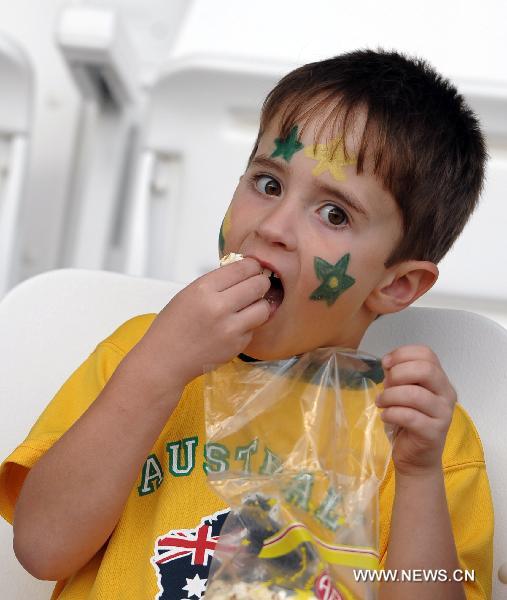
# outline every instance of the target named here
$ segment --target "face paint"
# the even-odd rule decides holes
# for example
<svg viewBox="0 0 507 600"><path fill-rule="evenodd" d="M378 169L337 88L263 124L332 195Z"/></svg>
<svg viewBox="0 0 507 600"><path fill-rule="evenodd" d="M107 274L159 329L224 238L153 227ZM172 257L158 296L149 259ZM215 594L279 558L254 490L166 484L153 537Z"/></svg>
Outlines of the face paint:
<svg viewBox="0 0 507 600"><path fill-rule="evenodd" d="M350 258L350 253L345 255L334 265L319 257L315 257L314 262L314 268L318 279L323 282L318 288L314 290L310 296L310 300L325 300L328 306L332 305L340 295L355 283L355 279L346 273Z"/></svg>
<svg viewBox="0 0 507 600"><path fill-rule="evenodd" d="M346 179L346 175L343 169L344 166L349 165L356 164L356 160L352 158L346 159L344 154L343 141L339 137L327 144L316 144L305 148L304 153L307 157L320 162L315 167L312 172L313 176L318 176L328 170L336 181L342 181Z"/></svg>
<svg viewBox="0 0 507 600"><path fill-rule="evenodd" d="M283 139L281 138L276 138L275 141L276 148L271 155L271 157L275 157L280 156L288 162L290 161L294 154L303 148L303 144L298 141L298 127L296 124L291 130L289 136Z"/></svg>
<svg viewBox="0 0 507 600"><path fill-rule="evenodd" d="M231 226L231 210L230 205L225 215L220 228L219 237L219 253L220 259L224 255L225 242L225 237L229 231Z"/></svg>

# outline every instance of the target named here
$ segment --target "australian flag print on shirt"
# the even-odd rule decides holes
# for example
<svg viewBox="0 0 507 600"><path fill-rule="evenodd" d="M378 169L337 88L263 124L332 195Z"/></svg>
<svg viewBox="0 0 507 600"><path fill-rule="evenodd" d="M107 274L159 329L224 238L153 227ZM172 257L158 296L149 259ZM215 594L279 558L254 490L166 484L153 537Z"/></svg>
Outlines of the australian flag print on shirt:
<svg viewBox="0 0 507 600"><path fill-rule="evenodd" d="M155 600L179 600L204 597L211 560L218 541L220 531L230 509L226 509L203 518L198 526L193 529L174 529L156 539L155 552L151 562L155 569L158 577L159 591Z"/></svg>

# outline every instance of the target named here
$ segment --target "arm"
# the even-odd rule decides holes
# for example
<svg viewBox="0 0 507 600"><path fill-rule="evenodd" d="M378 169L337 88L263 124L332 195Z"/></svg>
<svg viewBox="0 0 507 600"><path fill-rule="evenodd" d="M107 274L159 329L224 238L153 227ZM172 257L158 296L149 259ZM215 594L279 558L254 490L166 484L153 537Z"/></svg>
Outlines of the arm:
<svg viewBox="0 0 507 600"><path fill-rule="evenodd" d="M428 348L417 346L409 346L398 349L383 359L386 372L385 389L376 403L384 409L382 415L384 421L399 427L393 446L393 460L395 467L395 495L386 564L386 569L423 569L445 570L450 579L454 570L460 568L455 545L446 497L441 462L442 454L456 399L456 394L443 371L437 358ZM463 584L453 581L446 582L438 581L431 582L383 582L380 587L380 599L398 600L416 597L420 600L465 600Z"/></svg>
<svg viewBox="0 0 507 600"><path fill-rule="evenodd" d="M182 387L178 384L163 397L157 397L144 386L139 364L129 355L119 366L102 392L83 415L33 467L27 476L15 507L14 522L14 550L18 559L27 571L39 579L62 580L75 572L91 558L107 540L121 515L122 509L146 456L179 399Z"/></svg>
<svg viewBox="0 0 507 600"><path fill-rule="evenodd" d="M453 571L460 568L456 552L445 493L442 471L409 479L396 475L395 494L387 558L386 569L406 569L445 570L450 578ZM465 595L461 582L421 582L383 583L380 598L413 598L439 600L465 599Z"/></svg>
<svg viewBox="0 0 507 600"><path fill-rule="evenodd" d="M250 341L253 329L263 323L270 316L267 301L260 299L270 286L267 276L261 275L258 263L251 258L207 274L180 292L161 312L143 338L122 361L103 390L90 407L36 464L26 478L16 505L14 519L14 547L18 559L29 572L41 579L64 579L86 564L108 539L120 517L125 503L146 457L178 402L186 383L202 373L203 366L225 362L240 352Z"/></svg>

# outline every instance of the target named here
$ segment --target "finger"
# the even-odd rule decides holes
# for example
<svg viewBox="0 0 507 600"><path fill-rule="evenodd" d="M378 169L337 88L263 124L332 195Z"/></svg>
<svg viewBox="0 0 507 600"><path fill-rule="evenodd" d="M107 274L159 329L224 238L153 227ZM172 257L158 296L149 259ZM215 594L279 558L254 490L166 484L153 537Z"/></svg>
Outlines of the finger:
<svg viewBox="0 0 507 600"><path fill-rule="evenodd" d="M376 399L376 403L379 408L387 408L393 406L409 407L419 411L430 417L437 418L442 418L448 415L442 406L443 400L422 387L417 385L406 385L404 386L398 386L384 390Z"/></svg>
<svg viewBox="0 0 507 600"><path fill-rule="evenodd" d="M394 386L411 385L419 385L436 394L454 397L454 393L446 375L439 365L425 360L413 360L408 362L399 363L386 371L384 382L384 387L389 388Z"/></svg>
<svg viewBox="0 0 507 600"><path fill-rule="evenodd" d="M381 418L385 423L402 428L411 433L415 434L420 437L430 440L436 440L441 434L440 422L412 408L399 406L393 406L383 410L381 414Z"/></svg>
<svg viewBox="0 0 507 600"><path fill-rule="evenodd" d="M235 327L244 332L253 330L266 322L270 315L270 311L269 302L263 298L257 301L236 313L233 317L233 322Z"/></svg>
<svg viewBox="0 0 507 600"><path fill-rule="evenodd" d="M242 281L259 274L262 272L262 268L258 261L249 257L236 262L218 268L202 277L210 284L215 291L222 291L231 287Z"/></svg>
<svg viewBox="0 0 507 600"><path fill-rule="evenodd" d="M407 346L402 346L385 355L382 360L382 365L386 368L391 368L398 363L416 360L425 360L440 366L440 362L436 354L428 346L422 345L405 345Z"/></svg>
<svg viewBox="0 0 507 600"><path fill-rule="evenodd" d="M219 293L223 301L235 312L239 311L260 299L266 294L269 289L271 284L267 275L261 274L257 274Z"/></svg>

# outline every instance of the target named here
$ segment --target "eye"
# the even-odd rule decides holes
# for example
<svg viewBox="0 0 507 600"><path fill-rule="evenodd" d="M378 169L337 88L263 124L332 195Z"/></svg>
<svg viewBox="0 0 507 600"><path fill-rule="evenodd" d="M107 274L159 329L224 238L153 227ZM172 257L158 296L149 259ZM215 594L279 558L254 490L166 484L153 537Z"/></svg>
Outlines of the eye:
<svg viewBox="0 0 507 600"><path fill-rule="evenodd" d="M255 178L255 186L258 191L264 194L272 196L279 196L281 193L281 186L279 182L271 176L265 175L261 175Z"/></svg>
<svg viewBox="0 0 507 600"><path fill-rule="evenodd" d="M341 225L345 225L349 223L349 219L347 214L344 210L337 206L333 204L328 204L321 208L318 212L325 222L331 225L336 227Z"/></svg>

